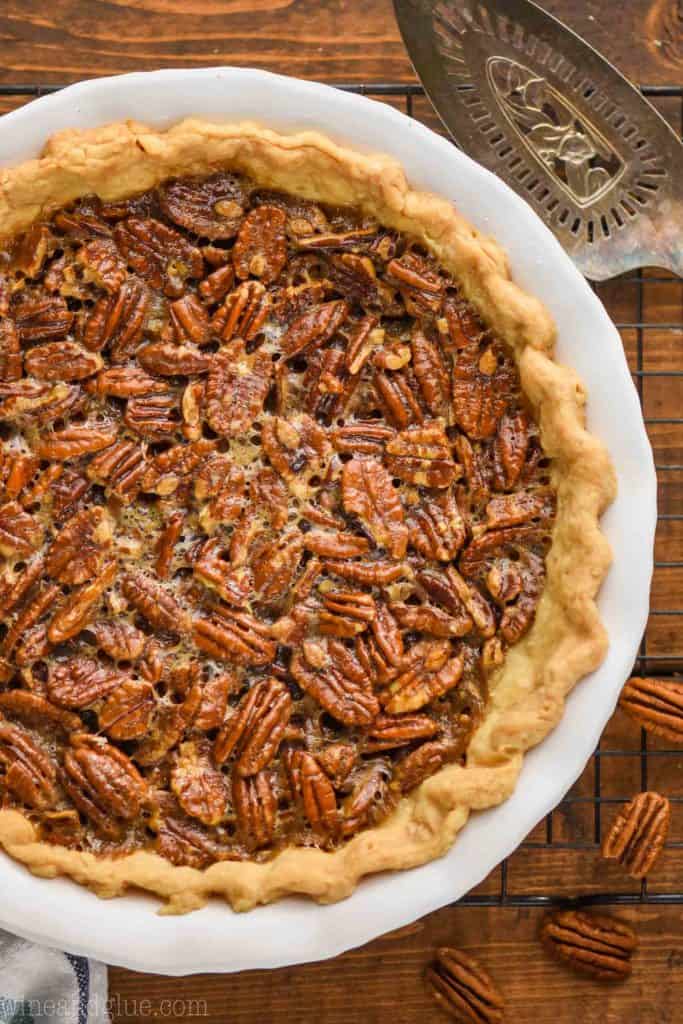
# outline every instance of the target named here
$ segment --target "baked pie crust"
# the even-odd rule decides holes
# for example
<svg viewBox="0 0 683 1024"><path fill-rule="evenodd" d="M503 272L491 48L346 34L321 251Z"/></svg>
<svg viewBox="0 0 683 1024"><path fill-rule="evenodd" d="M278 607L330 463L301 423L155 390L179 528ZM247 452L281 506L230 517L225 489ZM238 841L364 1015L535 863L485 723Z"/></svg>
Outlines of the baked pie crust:
<svg viewBox="0 0 683 1024"><path fill-rule="evenodd" d="M94 195L109 202L136 195L174 178L208 175L225 168L249 177L259 185L329 205L355 207L384 226L415 239L457 281L462 295L514 354L523 393L540 428L543 452L550 460L550 484L558 499L551 546L546 558L546 579L533 625L488 679L488 701L461 761L445 765L398 801L388 817L332 850L290 845L267 860L221 860L204 869L176 865L148 850L106 856L40 841L34 824L16 809L0 810L0 841L7 852L43 878L65 874L106 898L133 887L155 893L166 902L162 912L181 913L202 906L211 895L221 895L238 911L292 893L306 894L323 903L349 896L363 874L415 866L444 854L472 811L493 806L506 799L514 789L525 751L541 741L561 718L565 698L578 680L601 664L608 643L594 600L610 562L609 546L599 530L599 517L615 495L615 475L604 446L584 429L585 392L575 373L553 361L554 325L543 306L512 283L504 254L496 242L479 234L445 199L411 190L398 163L385 156L356 153L313 131L284 136L255 124L213 124L192 118L162 133L132 121L84 132L66 130L50 139L41 158L0 172L0 223L9 238L80 197Z"/></svg>

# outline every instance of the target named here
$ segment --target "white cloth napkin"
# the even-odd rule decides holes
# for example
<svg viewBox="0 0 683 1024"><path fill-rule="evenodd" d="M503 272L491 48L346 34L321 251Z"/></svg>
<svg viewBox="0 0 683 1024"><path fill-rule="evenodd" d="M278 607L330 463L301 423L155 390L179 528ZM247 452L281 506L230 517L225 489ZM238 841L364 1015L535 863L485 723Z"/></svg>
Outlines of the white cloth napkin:
<svg viewBox="0 0 683 1024"><path fill-rule="evenodd" d="M110 1024L107 1009L107 969L105 965L83 958L41 947L0 930L0 1024Z"/></svg>

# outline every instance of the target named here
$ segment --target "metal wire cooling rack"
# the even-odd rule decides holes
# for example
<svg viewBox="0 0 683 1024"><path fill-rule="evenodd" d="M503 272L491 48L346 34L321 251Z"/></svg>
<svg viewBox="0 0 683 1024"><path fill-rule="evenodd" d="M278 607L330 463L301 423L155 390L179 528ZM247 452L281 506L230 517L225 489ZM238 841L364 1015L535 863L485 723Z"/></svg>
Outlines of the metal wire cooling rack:
<svg viewBox="0 0 683 1024"><path fill-rule="evenodd" d="M683 416L649 416L649 411L667 403L647 395L647 382L672 387L683 377L683 345L676 364L673 346L683 339L683 281L657 272L640 271L594 287L622 334L656 457L660 504L658 531L661 546L679 545L683 559L683 526L678 540L675 523L683 523ZM672 781L683 766L683 751L658 744L633 725L629 734L622 727L619 744L602 739L581 781L520 847L520 852L500 865L493 893L489 884L462 899L460 905L535 907L567 902L567 887L562 884L562 892L519 892L509 886L510 865L527 851L580 853L595 862L603 831L603 820L611 805L620 805L634 793L614 792L606 781L608 762L621 757L637 765L638 787L647 790L656 763L664 761L672 768L669 777ZM678 649L674 640L657 628L657 620L671 619L677 626L683 613L683 560L655 560L655 593L672 591L665 574L681 571L680 606L660 607L656 601L632 674L665 676L683 674L683 638ZM366 84L335 84L342 90L382 100L401 107L410 116L426 121L439 130L439 124L418 83L370 82ZM582 904L683 904L683 891L676 890L676 881L683 886L683 857L673 890L657 891L644 879L637 891L600 891L579 897ZM641 90L683 134L683 86L642 86ZM61 89L61 85L0 84L0 99L17 104ZM579 808L589 823L580 837L558 838L557 819L564 814L570 818ZM647 290L667 289L667 297L659 305L647 300ZM672 795L661 782L657 783L675 806L683 805L683 796ZM669 852L683 851L683 841L668 842ZM666 453L664 462L658 461L658 444Z"/></svg>

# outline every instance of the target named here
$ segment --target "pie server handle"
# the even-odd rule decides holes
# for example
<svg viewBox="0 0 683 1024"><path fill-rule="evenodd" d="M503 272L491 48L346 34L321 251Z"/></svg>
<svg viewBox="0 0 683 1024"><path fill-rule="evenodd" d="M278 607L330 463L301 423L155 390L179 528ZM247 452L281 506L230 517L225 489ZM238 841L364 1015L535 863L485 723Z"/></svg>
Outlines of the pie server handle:
<svg viewBox="0 0 683 1024"><path fill-rule="evenodd" d="M666 121L625 77L579 36L529 0L394 0L398 23L415 70L444 125L464 151L501 177L537 211L585 276L598 282L641 266L662 267L683 277L683 145Z"/></svg>

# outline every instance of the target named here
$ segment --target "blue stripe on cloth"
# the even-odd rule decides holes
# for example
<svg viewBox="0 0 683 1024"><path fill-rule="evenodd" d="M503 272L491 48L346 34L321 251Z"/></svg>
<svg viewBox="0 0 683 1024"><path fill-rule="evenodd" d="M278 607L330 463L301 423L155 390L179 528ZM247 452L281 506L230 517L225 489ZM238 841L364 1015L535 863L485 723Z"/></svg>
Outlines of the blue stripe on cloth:
<svg viewBox="0 0 683 1024"><path fill-rule="evenodd" d="M88 1013L90 990L90 973L88 961L86 958L75 956L67 953L65 955L74 970L78 987L79 999L78 1020L78 1024L88 1024Z"/></svg>

